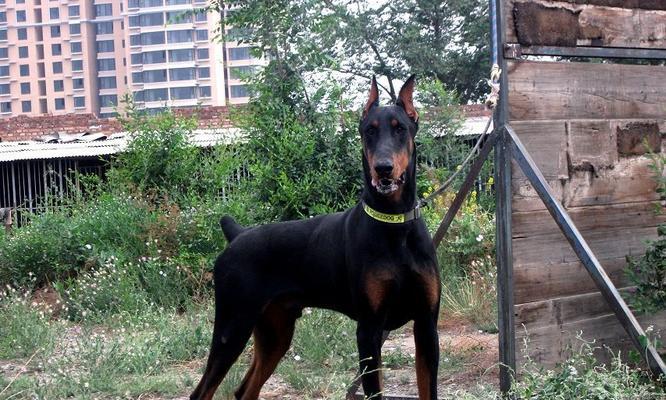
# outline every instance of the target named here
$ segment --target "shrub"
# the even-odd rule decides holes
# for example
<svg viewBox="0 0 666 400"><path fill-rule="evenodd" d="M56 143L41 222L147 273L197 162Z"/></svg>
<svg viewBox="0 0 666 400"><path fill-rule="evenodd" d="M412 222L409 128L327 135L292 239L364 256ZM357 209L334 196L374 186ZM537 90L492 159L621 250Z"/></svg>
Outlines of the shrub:
<svg viewBox="0 0 666 400"><path fill-rule="evenodd" d="M649 242L645 254L638 259L627 257L628 265L624 272L635 289L630 292L628 296L628 301L632 309L640 313L648 313L657 311L666 308L666 225L662 225L658 227L658 239L654 241Z"/></svg>
<svg viewBox="0 0 666 400"><path fill-rule="evenodd" d="M599 364L594 354L599 348L581 339L578 335L579 346L570 348L570 357L554 369L548 370L538 366L528 355L519 381L514 383L512 390L512 394L521 399L545 400L556 399L588 399L592 400L613 399L662 399L666 394L662 386L654 383L649 375L642 371L633 369L623 362L618 355L611 354L613 360L607 365ZM526 340L524 350L526 354L530 340Z"/></svg>
<svg viewBox="0 0 666 400"><path fill-rule="evenodd" d="M350 122L351 116L341 112L341 89L336 86L322 86L316 92L308 94L299 76L286 65L273 60L253 84L254 96L243 112L236 116L238 126L247 134L248 142L243 148L248 162L251 179L246 180L244 189L253 205L251 212L256 222L295 219L344 209L356 202L360 187L360 144L356 137L356 120Z"/></svg>

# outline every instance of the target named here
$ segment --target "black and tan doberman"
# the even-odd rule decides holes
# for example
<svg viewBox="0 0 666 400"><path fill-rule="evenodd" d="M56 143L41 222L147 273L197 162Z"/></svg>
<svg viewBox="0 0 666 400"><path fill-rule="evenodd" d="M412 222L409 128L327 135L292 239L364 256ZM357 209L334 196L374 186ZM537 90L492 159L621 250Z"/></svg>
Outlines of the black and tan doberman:
<svg viewBox="0 0 666 400"><path fill-rule="evenodd" d="M254 355L252 363L241 385L235 393L236 399L249 400L258 398L260 390L290 346L296 321L304 307L318 307L338 311L357 321L357 339L364 394L374 399L381 399L381 349L383 332L393 330L413 319L419 399L436 400L436 382L439 353L437 322L440 297L440 281L434 246L417 207L415 138L418 117L412 99L415 81L413 75L403 86L394 105L380 106L378 88L374 79L359 127L363 150L362 154L365 188L359 204L344 212L320 216L306 220L277 223L248 228L241 227L229 216L222 218L221 226L230 244L216 260L214 274L216 310L211 349L204 375L190 399L211 399L218 386L253 334L254 338Z"/></svg>

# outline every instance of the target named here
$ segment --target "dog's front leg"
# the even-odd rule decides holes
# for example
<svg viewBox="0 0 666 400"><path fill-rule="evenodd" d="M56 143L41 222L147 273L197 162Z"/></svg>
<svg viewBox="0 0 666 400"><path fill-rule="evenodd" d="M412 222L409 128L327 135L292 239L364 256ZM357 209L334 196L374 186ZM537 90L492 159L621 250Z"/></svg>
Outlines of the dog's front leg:
<svg viewBox="0 0 666 400"><path fill-rule="evenodd" d="M437 314L432 315L425 315L414 320L414 336L416 351L416 359L417 381L419 396L419 400L437 400L437 374L439 359L439 340L437 328Z"/></svg>
<svg viewBox="0 0 666 400"><path fill-rule="evenodd" d="M359 352L361 380L366 399L382 399L381 389L381 348L383 340L383 325L375 322L361 320L358 324L357 329L357 343Z"/></svg>

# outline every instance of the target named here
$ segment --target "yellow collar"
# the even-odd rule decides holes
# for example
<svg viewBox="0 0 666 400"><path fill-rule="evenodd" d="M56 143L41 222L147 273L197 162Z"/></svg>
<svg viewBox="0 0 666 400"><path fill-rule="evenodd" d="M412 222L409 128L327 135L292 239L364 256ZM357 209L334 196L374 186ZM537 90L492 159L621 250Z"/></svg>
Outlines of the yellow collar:
<svg viewBox="0 0 666 400"><path fill-rule="evenodd" d="M405 213L399 214L391 214L383 213L373 209L364 202L362 203L365 213L372 218L381 222L395 224L399 224L407 222L420 217L420 209L418 206L411 210Z"/></svg>

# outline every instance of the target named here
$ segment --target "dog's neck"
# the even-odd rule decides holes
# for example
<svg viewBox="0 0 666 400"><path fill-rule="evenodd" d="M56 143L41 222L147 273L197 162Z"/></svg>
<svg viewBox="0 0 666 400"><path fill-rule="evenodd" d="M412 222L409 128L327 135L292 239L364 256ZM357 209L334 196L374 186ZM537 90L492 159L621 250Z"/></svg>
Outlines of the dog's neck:
<svg viewBox="0 0 666 400"><path fill-rule="evenodd" d="M374 189L371 183L372 179L369 170L369 166L365 154L363 154L364 188L361 198L370 207L380 212L390 214L398 214L405 213L414 209L417 204L416 181L416 151L414 150L411 156L409 165L405 174L405 181L400 189L398 196L386 196L379 193Z"/></svg>

